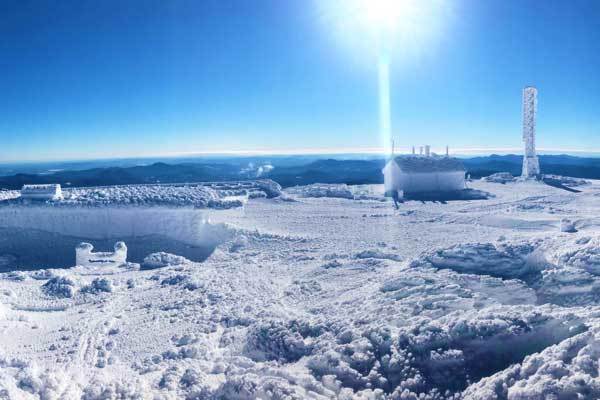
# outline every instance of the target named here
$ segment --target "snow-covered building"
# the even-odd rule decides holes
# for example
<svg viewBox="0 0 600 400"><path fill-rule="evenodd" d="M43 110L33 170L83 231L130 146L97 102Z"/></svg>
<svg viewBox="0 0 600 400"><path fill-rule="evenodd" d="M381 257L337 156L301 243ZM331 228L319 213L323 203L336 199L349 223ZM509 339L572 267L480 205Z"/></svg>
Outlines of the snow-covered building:
<svg viewBox="0 0 600 400"><path fill-rule="evenodd" d="M59 200L63 198L61 186L60 184L27 184L22 187L21 192L21 197L26 199L45 200Z"/></svg>
<svg viewBox="0 0 600 400"><path fill-rule="evenodd" d="M450 157L402 155L394 157L388 161L382 172L384 176L384 185L386 193L395 191L406 193L412 193L456 191L461 190L465 188L465 168L463 163L459 159Z"/></svg>

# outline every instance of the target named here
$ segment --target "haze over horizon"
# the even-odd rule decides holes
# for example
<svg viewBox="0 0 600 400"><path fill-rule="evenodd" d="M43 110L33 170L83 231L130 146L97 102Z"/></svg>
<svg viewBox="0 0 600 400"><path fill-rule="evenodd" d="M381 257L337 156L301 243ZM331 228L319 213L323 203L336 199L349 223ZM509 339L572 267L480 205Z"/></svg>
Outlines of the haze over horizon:
<svg viewBox="0 0 600 400"><path fill-rule="evenodd" d="M221 153L305 154L309 151L325 153L377 152L381 145L378 133L377 59L357 34L338 30L347 20L341 1L230 1L129 1L124 3L111 0L103 2L3 2L0 9L7 18L1 22L0 66L2 97L0 105L0 161L87 159ZM431 11L430 33L410 51L400 42L391 50L391 98L392 134L401 148L428 143L440 152L447 143L452 150L482 149L485 154L504 149L517 153L521 148L521 87L532 84L539 88L538 145L540 152L589 153L600 151L600 115L597 111L600 98L600 55L598 51L600 3L590 0L560 2L459 0L443 2L432 0L419 3Z"/></svg>

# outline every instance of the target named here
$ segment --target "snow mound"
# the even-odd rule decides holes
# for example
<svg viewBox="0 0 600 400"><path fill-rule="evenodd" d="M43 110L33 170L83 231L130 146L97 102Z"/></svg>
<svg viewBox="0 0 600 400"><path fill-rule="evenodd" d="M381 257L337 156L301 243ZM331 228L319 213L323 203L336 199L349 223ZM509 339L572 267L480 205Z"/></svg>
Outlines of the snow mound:
<svg viewBox="0 0 600 400"><path fill-rule="evenodd" d="M415 267L429 265L439 269L450 269L462 273L480 274L503 278L522 278L539 271L532 255L536 247L528 243L516 244L470 243L472 244L459 244L446 249L438 250L426 255L421 259L412 262L411 266Z"/></svg>
<svg viewBox="0 0 600 400"><path fill-rule="evenodd" d="M365 250L355 254L355 258L360 259L365 259L369 258L378 259L385 259L395 261L402 261L403 257L397 254L384 252L379 249L372 249L370 250Z"/></svg>
<svg viewBox="0 0 600 400"><path fill-rule="evenodd" d="M600 238L583 238L557 242L548 238L544 241L494 244L490 243L462 244L427 253L411 262L410 266L414 268L422 267L456 271L461 274L471 274L509 279L520 279L537 294L537 303L549 303L568 306L596 304L600 299Z"/></svg>
<svg viewBox="0 0 600 400"><path fill-rule="evenodd" d="M164 252L156 252L158 253L153 253L144 258L142 264L142 268L147 269L151 269L160 268L173 265L180 265L190 263L190 261L184 257Z"/></svg>
<svg viewBox="0 0 600 400"><path fill-rule="evenodd" d="M114 291L113 285L111 281L105 278L96 278L88 285L82 287L81 292L89 294L110 293Z"/></svg>
<svg viewBox="0 0 600 400"><path fill-rule="evenodd" d="M67 277L61 277L57 276L52 278L42 286L42 291L46 294L52 297L61 298L72 298L75 293L75 282L71 278Z"/></svg>
<svg viewBox="0 0 600 400"><path fill-rule="evenodd" d="M9 200L17 198L21 195L19 191L11 190L0 189L0 201Z"/></svg>
<svg viewBox="0 0 600 400"><path fill-rule="evenodd" d="M283 363L296 361L310 353L310 347L305 341L299 331L300 327L296 325L294 321L287 324L272 321L259 324L251 329L248 335L245 353L255 361L276 360Z"/></svg>
<svg viewBox="0 0 600 400"><path fill-rule="evenodd" d="M569 220L570 219L562 218L560 224L560 231L562 232L573 233L577 231L577 230L573 221Z"/></svg>
<svg viewBox="0 0 600 400"><path fill-rule="evenodd" d="M568 339L557 345L548 348L540 353L531 355L525 358L523 362L482 380L470 386L463 394L464 398L476 400L493 399L521 400L532 399L595 399L600 398L600 379L598 375L600 352L600 341L597 336L589 332Z"/></svg>
<svg viewBox="0 0 600 400"><path fill-rule="evenodd" d="M389 398L424 399L460 398L460 394L472 382L493 374L521 361L526 357L577 334L586 329L576 317L559 317L531 308L510 309L502 308L453 314L434 320L423 320L420 324L400 329L396 334L387 327L372 326L350 331L327 327L315 332L312 338L312 349L307 357L306 364L314 377L321 380L330 375L343 386L355 390L378 389L383 393L391 394ZM331 342L332 335L336 340Z"/></svg>
<svg viewBox="0 0 600 400"><path fill-rule="evenodd" d="M507 183L516 181L516 179L511 173L507 172L499 172L493 174L486 177L483 177L482 180L488 182L505 184Z"/></svg>
<svg viewBox="0 0 600 400"><path fill-rule="evenodd" d="M282 189L280 185L274 181L269 179L260 180L256 181L257 187L265 193L268 198L272 198L280 196L282 193Z"/></svg>
<svg viewBox="0 0 600 400"><path fill-rule="evenodd" d="M559 255L558 259L558 263L568 266L574 267L578 269L584 270L593 275L600 276L600 238L597 237L586 241L582 241L578 244L566 251Z"/></svg>

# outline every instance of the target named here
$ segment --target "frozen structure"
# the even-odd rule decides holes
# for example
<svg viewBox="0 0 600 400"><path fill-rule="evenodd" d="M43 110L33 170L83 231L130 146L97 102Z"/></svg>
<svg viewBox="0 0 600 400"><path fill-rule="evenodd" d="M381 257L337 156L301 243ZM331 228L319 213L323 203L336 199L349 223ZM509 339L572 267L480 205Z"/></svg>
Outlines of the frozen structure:
<svg viewBox="0 0 600 400"><path fill-rule="evenodd" d="M127 247L124 242L120 241L114 245L114 252L99 252L93 253L93 245L84 242L79 244L76 248L76 265L81 266L118 266L126 264L127 254Z"/></svg>
<svg viewBox="0 0 600 400"><path fill-rule="evenodd" d="M540 175L540 170L539 161L536 154L535 147L535 136L537 105L537 89L534 87L525 87L523 90L523 139L525 146L525 150L523 162L522 175L525 178L532 178Z"/></svg>
<svg viewBox="0 0 600 400"><path fill-rule="evenodd" d="M63 198L61 186L60 184L39 184L31 185L27 184L22 187L21 192L21 198L27 199L42 200L60 200Z"/></svg>
<svg viewBox="0 0 600 400"><path fill-rule="evenodd" d="M465 169L463 163L459 159L448 157L426 156L403 155L394 157L388 161L382 172L384 176L384 185L386 193L398 192L399 193L414 193L458 191L465 188ZM426 154L430 153L427 146Z"/></svg>

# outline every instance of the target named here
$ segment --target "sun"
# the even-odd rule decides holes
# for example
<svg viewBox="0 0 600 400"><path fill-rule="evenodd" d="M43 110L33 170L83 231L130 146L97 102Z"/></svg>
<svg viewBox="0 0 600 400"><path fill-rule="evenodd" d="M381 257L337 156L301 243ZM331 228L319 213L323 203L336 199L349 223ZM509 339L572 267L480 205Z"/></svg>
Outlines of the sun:
<svg viewBox="0 0 600 400"><path fill-rule="evenodd" d="M372 29L393 32L403 28L407 28L413 21L416 16L418 9L416 1L412 0L355 0L357 15L364 17L364 23Z"/></svg>

